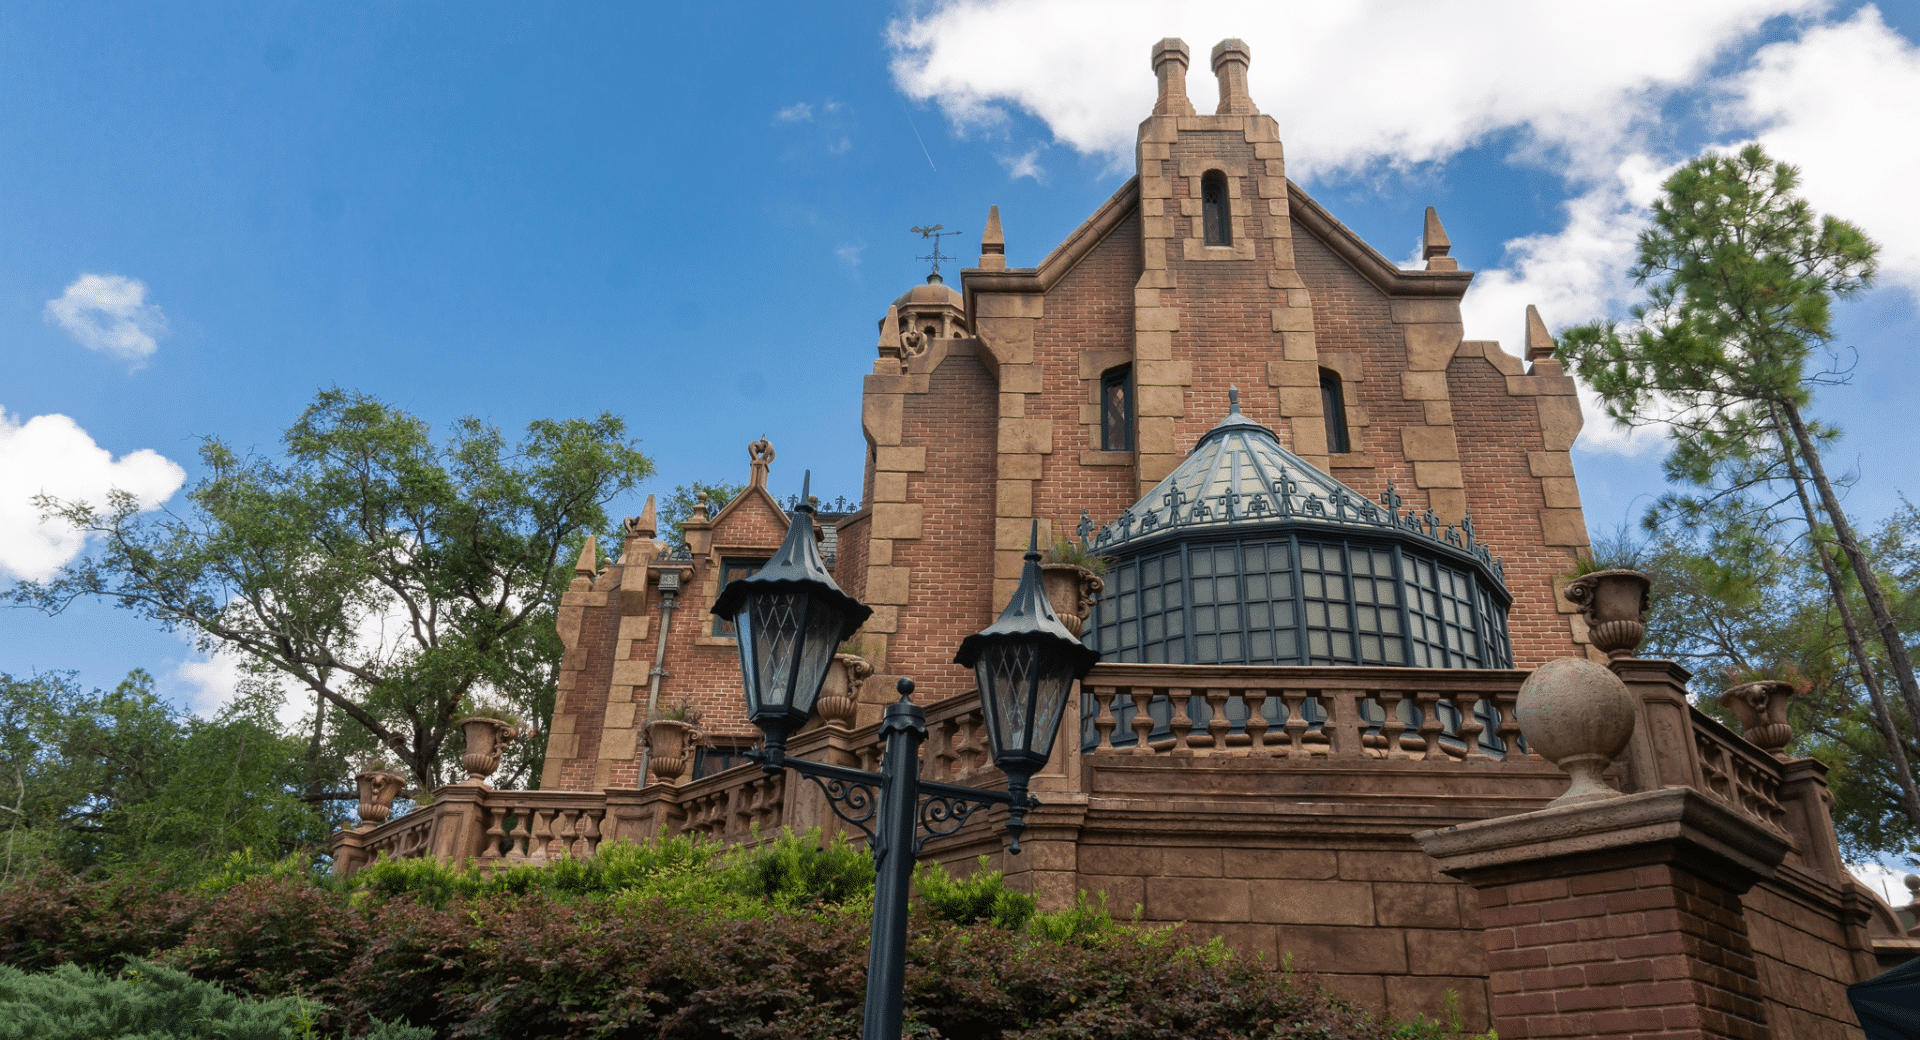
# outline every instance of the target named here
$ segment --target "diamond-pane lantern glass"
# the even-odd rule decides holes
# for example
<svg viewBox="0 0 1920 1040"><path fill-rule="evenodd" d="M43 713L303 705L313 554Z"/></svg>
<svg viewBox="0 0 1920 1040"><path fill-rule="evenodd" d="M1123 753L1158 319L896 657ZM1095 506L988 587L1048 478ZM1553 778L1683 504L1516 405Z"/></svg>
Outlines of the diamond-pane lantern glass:
<svg viewBox="0 0 1920 1040"><path fill-rule="evenodd" d="M760 592L747 598L735 618L750 716L757 725L786 723L797 727L810 714L840 640L844 616L831 600L796 590Z"/></svg>
<svg viewBox="0 0 1920 1040"><path fill-rule="evenodd" d="M1074 677L1076 660L1060 654L1043 654L1043 645L1035 643L1000 643L987 649L975 664L977 680L985 698L990 719L989 734L996 763L1003 768L1024 764L1036 769L1048 759Z"/></svg>

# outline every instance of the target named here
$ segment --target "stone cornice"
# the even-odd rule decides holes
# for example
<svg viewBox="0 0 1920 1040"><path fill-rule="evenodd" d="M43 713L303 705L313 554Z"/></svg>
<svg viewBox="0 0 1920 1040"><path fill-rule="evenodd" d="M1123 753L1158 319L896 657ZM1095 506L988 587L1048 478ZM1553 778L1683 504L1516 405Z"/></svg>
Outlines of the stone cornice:
<svg viewBox="0 0 1920 1040"><path fill-rule="evenodd" d="M1447 271L1403 270L1371 247L1289 179L1288 186L1291 216L1306 230L1388 296L1460 298L1464 295L1475 273L1463 270Z"/></svg>

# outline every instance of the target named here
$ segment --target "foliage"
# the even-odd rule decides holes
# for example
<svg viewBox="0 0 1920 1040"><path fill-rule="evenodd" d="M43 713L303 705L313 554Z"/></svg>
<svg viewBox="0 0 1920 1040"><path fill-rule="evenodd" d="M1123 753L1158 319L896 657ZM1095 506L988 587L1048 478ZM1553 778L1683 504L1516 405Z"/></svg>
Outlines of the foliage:
<svg viewBox="0 0 1920 1040"><path fill-rule="evenodd" d="M856 1035L863 1002L872 868L866 853L841 840L818 846L816 836L783 835L754 852L676 837L642 847L610 843L593 859L504 872L490 879L420 860L375 864L347 883L293 872L265 873L216 892L136 888L167 912L139 911L133 888L111 895L103 882L76 881L65 898L51 876L0 891L0 961L36 970L58 963L112 969L129 952L255 997L317 1001L319 1029L331 1033L377 1018L472 1038L657 1036L821 1039ZM955 1037L1083 1038L1226 1035L1353 1040L1427 1037L1326 998L1307 978L1237 958L1217 941L1198 945L1174 930L1116 926L1092 899L1065 915L1036 914L991 871L958 882L936 868L921 869L910 928L905 1000L909 1033ZM110 944L100 939L116 911L147 922Z"/></svg>
<svg viewBox="0 0 1920 1040"><path fill-rule="evenodd" d="M0 809L5 810L7 832L0 844L0 879L31 868L39 857L51 857L73 871L162 863L186 877L239 850L260 849L276 857L320 847L329 825L324 813L296 796L303 777L300 741L277 734L272 698L243 697L211 719L199 719L169 706L153 692L151 676L137 670L112 691L83 692L68 673L47 673L22 681L0 673Z"/></svg>
<svg viewBox="0 0 1920 1040"><path fill-rule="evenodd" d="M1095 553L1083 543L1066 538L1059 538L1042 555L1043 563L1069 564L1084 567L1096 575L1104 575L1113 562L1109 557Z"/></svg>
<svg viewBox="0 0 1920 1040"><path fill-rule="evenodd" d="M684 526L693 516L699 497L703 492L707 497L707 515L711 517L715 515L745 489L747 485L722 482L695 481L690 484L677 486L666 498L659 511L659 522L672 532L671 544L681 545L686 543Z"/></svg>
<svg viewBox="0 0 1920 1040"><path fill-rule="evenodd" d="M207 475L188 491L188 511L143 515L133 497L117 493L107 509L43 498L45 510L101 540L102 548L44 583L19 582L8 598L55 613L82 596L107 598L165 626L193 631L202 649L231 651L314 692L329 707L338 760L379 746L401 760L424 791L436 787L453 765L450 729L478 697L503 699L531 719L549 715L560 648L552 618L570 574L563 556L579 534L606 526L605 503L652 472L618 418L532 422L517 446L480 419L462 419L445 443L435 443L426 422L364 394L324 389L284 436L285 460L242 455L212 437L199 450ZM531 774L543 751L538 740L510 744L501 782Z"/></svg>
<svg viewBox="0 0 1920 1040"><path fill-rule="evenodd" d="M282 1040L317 1037L314 1027L321 1009L305 998L248 999L175 970L135 960L116 976L63 965L38 976L0 965L0 1040L198 1040ZM431 1029L376 1023L364 1036L371 1040L433 1040Z"/></svg>

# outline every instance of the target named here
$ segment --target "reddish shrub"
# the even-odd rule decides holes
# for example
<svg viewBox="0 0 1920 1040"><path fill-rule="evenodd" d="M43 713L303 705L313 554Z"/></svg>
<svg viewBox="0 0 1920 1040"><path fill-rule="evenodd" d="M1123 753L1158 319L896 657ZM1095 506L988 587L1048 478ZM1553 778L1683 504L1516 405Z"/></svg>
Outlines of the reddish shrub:
<svg viewBox="0 0 1920 1040"><path fill-rule="evenodd" d="M178 945L212 900L200 893L169 888L174 880L158 870L136 870L105 879L81 880L50 865L36 875L0 889L0 963L33 972L64 963L95 969L117 969L124 955L146 956Z"/></svg>

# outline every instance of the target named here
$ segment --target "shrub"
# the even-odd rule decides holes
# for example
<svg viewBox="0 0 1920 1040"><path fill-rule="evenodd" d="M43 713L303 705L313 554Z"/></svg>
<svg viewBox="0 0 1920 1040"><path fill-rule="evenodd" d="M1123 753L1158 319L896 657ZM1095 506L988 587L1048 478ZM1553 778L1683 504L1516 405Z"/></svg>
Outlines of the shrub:
<svg viewBox="0 0 1920 1040"><path fill-rule="evenodd" d="M96 968L116 968L124 955L143 956L178 945L213 900L204 893L176 888L176 879L163 871L148 869L95 879L79 878L49 864L36 874L0 889L0 963L32 972L64 963Z"/></svg>

